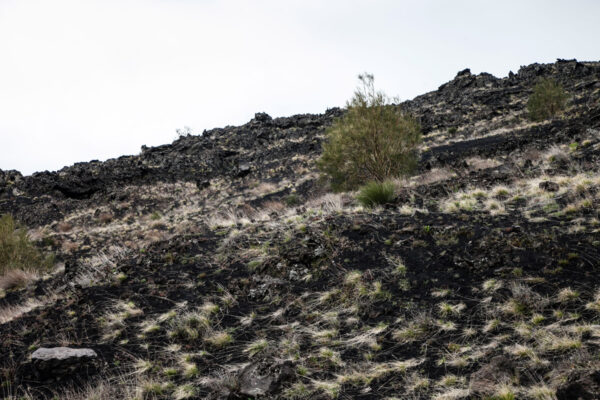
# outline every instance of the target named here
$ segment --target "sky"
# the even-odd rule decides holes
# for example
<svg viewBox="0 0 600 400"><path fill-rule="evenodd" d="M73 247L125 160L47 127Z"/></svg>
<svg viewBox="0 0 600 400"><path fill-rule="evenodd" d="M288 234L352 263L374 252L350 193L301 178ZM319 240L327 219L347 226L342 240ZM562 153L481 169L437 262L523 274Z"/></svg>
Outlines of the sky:
<svg viewBox="0 0 600 400"><path fill-rule="evenodd" d="M197 135L210 128L244 124L258 112L267 112L273 117L325 112L327 108L344 106L358 84L357 75L363 72L374 73L376 87L403 100L428 92L453 78L459 70L470 68L473 73L488 72L500 77L534 62L554 62L557 58L599 61L600 1L594 0L421 0L417 1L389 0L0 0L0 170L16 169L25 174L46 170L56 170L79 161L101 160L139 152L142 145L154 146L171 142L177 137L176 130L188 126Z"/></svg>

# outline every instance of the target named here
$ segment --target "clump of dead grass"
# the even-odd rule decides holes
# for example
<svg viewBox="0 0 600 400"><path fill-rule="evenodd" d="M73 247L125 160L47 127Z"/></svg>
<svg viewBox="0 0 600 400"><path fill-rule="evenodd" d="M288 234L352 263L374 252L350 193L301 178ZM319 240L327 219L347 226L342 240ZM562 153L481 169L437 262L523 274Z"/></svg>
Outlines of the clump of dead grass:
<svg viewBox="0 0 600 400"><path fill-rule="evenodd" d="M4 274L0 276L0 290L8 290L20 287L26 286L30 282L37 279L39 276L37 272L32 270L12 269L14 270L7 270Z"/></svg>

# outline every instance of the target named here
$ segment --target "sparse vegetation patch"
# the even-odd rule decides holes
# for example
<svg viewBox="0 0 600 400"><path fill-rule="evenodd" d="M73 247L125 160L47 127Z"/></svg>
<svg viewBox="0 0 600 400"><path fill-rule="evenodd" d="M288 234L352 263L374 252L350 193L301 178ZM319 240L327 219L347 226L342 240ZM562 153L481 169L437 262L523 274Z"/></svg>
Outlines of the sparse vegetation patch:
<svg viewBox="0 0 600 400"><path fill-rule="evenodd" d="M561 84L550 78L543 78L533 87L533 92L528 101L527 106L530 118L535 121L541 121L558 115L565 107L567 95Z"/></svg>
<svg viewBox="0 0 600 400"><path fill-rule="evenodd" d="M393 201L395 197L394 188L394 184L388 181L384 182L379 182L373 181L360 188L357 198L361 205L368 208L389 203Z"/></svg>
<svg viewBox="0 0 600 400"><path fill-rule="evenodd" d="M597 117L599 64L564 61L527 67L506 79L465 71L439 89L398 105L391 105L365 83L362 102L346 110L332 109L323 114L274 119L261 113L245 126L218 129L107 162L82 163L62 170L24 177L0 170L0 209L31 227L27 235L11 220L9 248L21 245L42 261L44 252L56 254L56 267L46 274L28 269L26 262L4 271L0 284L0 397L11 399L322 399L561 399L576 388L581 398L595 398L594 377L600 366L598 355L600 297L597 261L600 257L600 122ZM346 115L360 128L374 115L387 121L376 128L422 126L423 141L407 159L415 168L410 179L403 168L375 176L363 164L351 168L342 162L337 189L357 190L331 194L318 178L322 172L333 182L337 178L318 168L317 161L330 132L355 134L337 119ZM527 119L527 95L539 75L561 81L574 100L554 118L538 124ZM96 352L96 359L74 361L76 368L39 370L32 354L40 349L59 346ZM358 190L373 180L373 192ZM400 109L414 116L412 123Z"/></svg>

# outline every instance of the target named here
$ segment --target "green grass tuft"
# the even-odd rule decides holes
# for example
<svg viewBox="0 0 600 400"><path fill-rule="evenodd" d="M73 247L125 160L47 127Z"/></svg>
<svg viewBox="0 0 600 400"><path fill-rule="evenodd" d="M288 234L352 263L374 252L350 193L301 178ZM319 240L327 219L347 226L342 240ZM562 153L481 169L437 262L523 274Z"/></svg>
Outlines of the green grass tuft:
<svg viewBox="0 0 600 400"><path fill-rule="evenodd" d="M357 199L362 206L370 208L379 205L390 203L394 200L395 196L393 183L389 182L377 182L373 181L368 183L360 189Z"/></svg>

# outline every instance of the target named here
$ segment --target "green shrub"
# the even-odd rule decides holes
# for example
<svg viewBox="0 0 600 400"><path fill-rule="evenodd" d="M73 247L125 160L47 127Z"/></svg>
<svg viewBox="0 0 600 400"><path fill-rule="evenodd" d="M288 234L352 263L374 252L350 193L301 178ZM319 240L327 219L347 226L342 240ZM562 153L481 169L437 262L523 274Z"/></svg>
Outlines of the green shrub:
<svg viewBox="0 0 600 400"><path fill-rule="evenodd" d="M393 183L389 182L381 182L371 181L361 188L357 197L358 201L364 206L370 208L376 205L381 205L392 202L395 198L394 187Z"/></svg>
<svg viewBox="0 0 600 400"><path fill-rule="evenodd" d="M51 267L52 263L52 258L43 256L35 246L28 239L26 230L18 226L10 215L4 215L0 217L0 275L10 270L17 269L42 270Z"/></svg>
<svg viewBox="0 0 600 400"><path fill-rule="evenodd" d="M533 92L528 101L527 106L530 118L535 121L541 121L555 116L565 109L567 95L561 84L549 78L542 78L534 87Z"/></svg>
<svg viewBox="0 0 600 400"><path fill-rule="evenodd" d="M323 146L323 153L318 162L319 169L330 179L333 190L351 190L370 180L381 182L388 178L408 174L416 167L417 161L416 148L421 139L420 124L412 117L393 105L384 93L375 91L373 75L366 74L358 76L363 85L356 90L353 98L347 104L347 112L326 131L326 140Z"/></svg>

